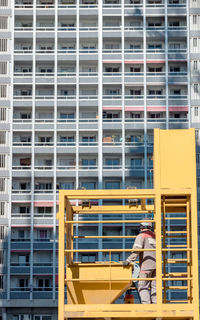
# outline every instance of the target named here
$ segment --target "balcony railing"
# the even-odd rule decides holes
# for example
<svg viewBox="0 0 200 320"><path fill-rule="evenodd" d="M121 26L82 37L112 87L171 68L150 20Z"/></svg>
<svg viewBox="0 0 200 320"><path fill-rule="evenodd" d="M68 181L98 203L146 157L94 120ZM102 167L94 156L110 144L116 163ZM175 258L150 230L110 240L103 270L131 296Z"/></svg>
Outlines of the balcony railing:
<svg viewBox="0 0 200 320"><path fill-rule="evenodd" d="M64 141L62 142L57 142L57 146L75 146L76 145L75 141L71 142L65 141L67 142Z"/></svg>
<svg viewBox="0 0 200 320"><path fill-rule="evenodd" d="M13 29L16 31L33 31L33 27L22 27L24 26L17 27L17 26Z"/></svg>
<svg viewBox="0 0 200 320"><path fill-rule="evenodd" d="M30 287L16 287L12 288L12 286L10 290L12 292L19 292L26 291L30 292Z"/></svg>
<svg viewBox="0 0 200 320"><path fill-rule="evenodd" d="M121 170L122 169L122 165L103 165L103 169L106 170Z"/></svg>
<svg viewBox="0 0 200 320"><path fill-rule="evenodd" d="M116 122L114 123L118 122L122 122L122 119L120 118L103 118L103 122L107 123L107 122L111 123L109 122Z"/></svg>
<svg viewBox="0 0 200 320"><path fill-rule="evenodd" d="M32 191L33 190L25 189L13 189L12 192L14 194L30 194Z"/></svg>
<svg viewBox="0 0 200 320"><path fill-rule="evenodd" d="M30 166L14 166L13 165L12 170L31 170L32 167Z"/></svg>
<svg viewBox="0 0 200 320"><path fill-rule="evenodd" d="M59 170L61 171L64 170L76 170L76 166L74 165L70 165L66 166L62 165L63 166L56 166L56 170L60 171Z"/></svg>
<svg viewBox="0 0 200 320"><path fill-rule="evenodd" d="M35 146L40 146L38 147L43 146L53 146L54 144L54 142L52 141L48 142L35 142Z"/></svg>
<svg viewBox="0 0 200 320"><path fill-rule="evenodd" d="M96 165L79 165L79 170L97 170L98 168L98 166Z"/></svg>
<svg viewBox="0 0 200 320"><path fill-rule="evenodd" d="M11 242L30 242L30 238L11 238Z"/></svg>
<svg viewBox="0 0 200 320"><path fill-rule="evenodd" d="M25 142L15 141L17 142L13 141L13 146L26 146L24 147L29 146L33 145L32 144L32 142Z"/></svg>
<svg viewBox="0 0 200 320"><path fill-rule="evenodd" d="M33 168L36 170L53 170L54 168L54 166L49 166L43 165L37 166L37 165Z"/></svg>
<svg viewBox="0 0 200 320"><path fill-rule="evenodd" d="M166 98L166 96L165 95L161 95L157 94L159 95L147 95L147 99L160 99L158 100L162 99L161 100Z"/></svg>
<svg viewBox="0 0 200 320"><path fill-rule="evenodd" d="M99 144L95 141L93 142L79 142L79 146L96 146Z"/></svg>
<svg viewBox="0 0 200 320"><path fill-rule="evenodd" d="M50 194L54 193L54 190L52 189L35 189L34 192L36 194Z"/></svg>
<svg viewBox="0 0 200 320"><path fill-rule="evenodd" d="M169 97L167 98L172 99L184 100L188 99L188 95L169 95Z"/></svg>
<svg viewBox="0 0 200 320"><path fill-rule="evenodd" d="M11 217L16 218L14 217L24 218L29 217L32 215L29 213L17 213L19 212L15 213L16 212L12 213L11 212Z"/></svg>

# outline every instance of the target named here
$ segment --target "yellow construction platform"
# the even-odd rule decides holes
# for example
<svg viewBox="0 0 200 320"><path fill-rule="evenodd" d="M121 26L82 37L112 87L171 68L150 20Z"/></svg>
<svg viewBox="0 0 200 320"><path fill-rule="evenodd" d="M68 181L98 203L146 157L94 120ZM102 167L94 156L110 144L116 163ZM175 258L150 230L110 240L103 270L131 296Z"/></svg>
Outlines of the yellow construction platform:
<svg viewBox="0 0 200 320"><path fill-rule="evenodd" d="M59 194L59 211L58 215L59 223L59 320L68 319L142 319L178 319L199 320L199 290L198 267L198 253L196 175L195 133L194 129L184 130L163 130L155 129L154 134L154 188L142 190L133 189L123 190L62 190ZM122 235L116 236L80 236L74 233L74 226L106 224L113 224L138 225L144 219L138 219L138 214L144 217L146 221L153 221L156 237L156 272L157 304L142 305L138 304L115 304L116 299L131 286L133 279L131 267L123 268L121 263L112 263L112 254L125 252L130 253L133 249L125 249L121 247L113 249L80 249L74 247L74 240L86 238L88 242L98 238L105 239L113 238L117 239L128 238L134 240L135 236ZM106 263L99 261L95 263L82 263L74 261L74 254L93 253L101 252L110 258ZM122 201L117 205L109 205L105 203L106 199ZM185 295L184 299L177 298L175 292L180 292ZM122 219L111 219L114 214L122 214ZM102 219L102 214L110 215L108 219ZM83 215L91 215L91 219L85 220ZM99 205L92 203L92 200L99 201ZM137 249L138 253L147 249ZM181 271L177 268L181 264ZM129 214L129 220L125 219Z"/></svg>

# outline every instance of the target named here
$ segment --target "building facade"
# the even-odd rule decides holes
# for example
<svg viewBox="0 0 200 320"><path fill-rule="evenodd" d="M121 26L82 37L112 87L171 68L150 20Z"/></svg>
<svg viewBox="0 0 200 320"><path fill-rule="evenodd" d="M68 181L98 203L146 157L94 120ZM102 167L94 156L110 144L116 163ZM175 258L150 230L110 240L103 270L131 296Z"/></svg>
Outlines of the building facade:
<svg viewBox="0 0 200 320"><path fill-rule="evenodd" d="M115 189L131 187L136 188L152 188L152 176L153 128L174 129L196 127L197 146L200 142L200 0L79 0L0 0L0 217L0 307L2 320L57 320L57 254L58 250L56 213L58 202L58 189L91 188ZM118 226L81 227L75 231L82 235L88 234L95 235L134 235L135 227ZM105 256L85 255L75 258L84 261L108 258ZM118 247L123 246L130 247L130 241L123 239L109 244ZM95 248L102 248L108 244L96 239ZM200 168L200 151L197 151L197 167ZM84 239L75 245L85 247ZM121 260L126 258L116 255L113 260Z"/></svg>

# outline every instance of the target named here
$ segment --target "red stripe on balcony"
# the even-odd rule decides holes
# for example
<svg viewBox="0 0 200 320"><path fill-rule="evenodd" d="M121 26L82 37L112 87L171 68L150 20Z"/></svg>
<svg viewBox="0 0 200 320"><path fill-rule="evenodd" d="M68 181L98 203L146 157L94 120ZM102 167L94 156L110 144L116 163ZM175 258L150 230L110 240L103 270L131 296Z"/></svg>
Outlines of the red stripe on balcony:
<svg viewBox="0 0 200 320"><path fill-rule="evenodd" d="M121 65L122 61L120 60L103 60L102 63L115 63L113 64L120 63Z"/></svg>
<svg viewBox="0 0 200 320"><path fill-rule="evenodd" d="M125 111L143 111L144 109L144 107L142 106L125 106Z"/></svg>
<svg viewBox="0 0 200 320"><path fill-rule="evenodd" d="M122 110L122 106L103 106L102 109L105 110Z"/></svg>
<svg viewBox="0 0 200 320"><path fill-rule="evenodd" d="M34 201L34 206L37 207L53 207L54 202L52 201L36 201L35 203Z"/></svg>
<svg viewBox="0 0 200 320"><path fill-rule="evenodd" d="M165 63L165 60L147 60L147 63Z"/></svg>
<svg viewBox="0 0 200 320"><path fill-rule="evenodd" d="M127 64L142 64L145 62L142 60L125 60L124 63Z"/></svg>
<svg viewBox="0 0 200 320"><path fill-rule="evenodd" d="M147 111L166 111L166 107L164 106L147 106Z"/></svg>
<svg viewBox="0 0 200 320"><path fill-rule="evenodd" d="M34 225L34 228L53 228L53 225ZM42 240L43 240L43 239L42 238Z"/></svg>
<svg viewBox="0 0 200 320"><path fill-rule="evenodd" d="M26 227L30 228L30 224L28 225L11 225L11 227L16 228L26 228Z"/></svg>
<svg viewBox="0 0 200 320"><path fill-rule="evenodd" d="M170 106L169 109L169 111L188 111L188 106Z"/></svg>

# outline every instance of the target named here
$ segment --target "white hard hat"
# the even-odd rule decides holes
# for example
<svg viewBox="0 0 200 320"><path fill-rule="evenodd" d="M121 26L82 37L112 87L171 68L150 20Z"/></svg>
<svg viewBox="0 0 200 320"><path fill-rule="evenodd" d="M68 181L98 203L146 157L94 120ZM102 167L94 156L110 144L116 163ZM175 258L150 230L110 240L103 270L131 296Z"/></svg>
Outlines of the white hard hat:
<svg viewBox="0 0 200 320"><path fill-rule="evenodd" d="M152 228L152 223L150 222L141 222L140 225L140 227L145 228Z"/></svg>

